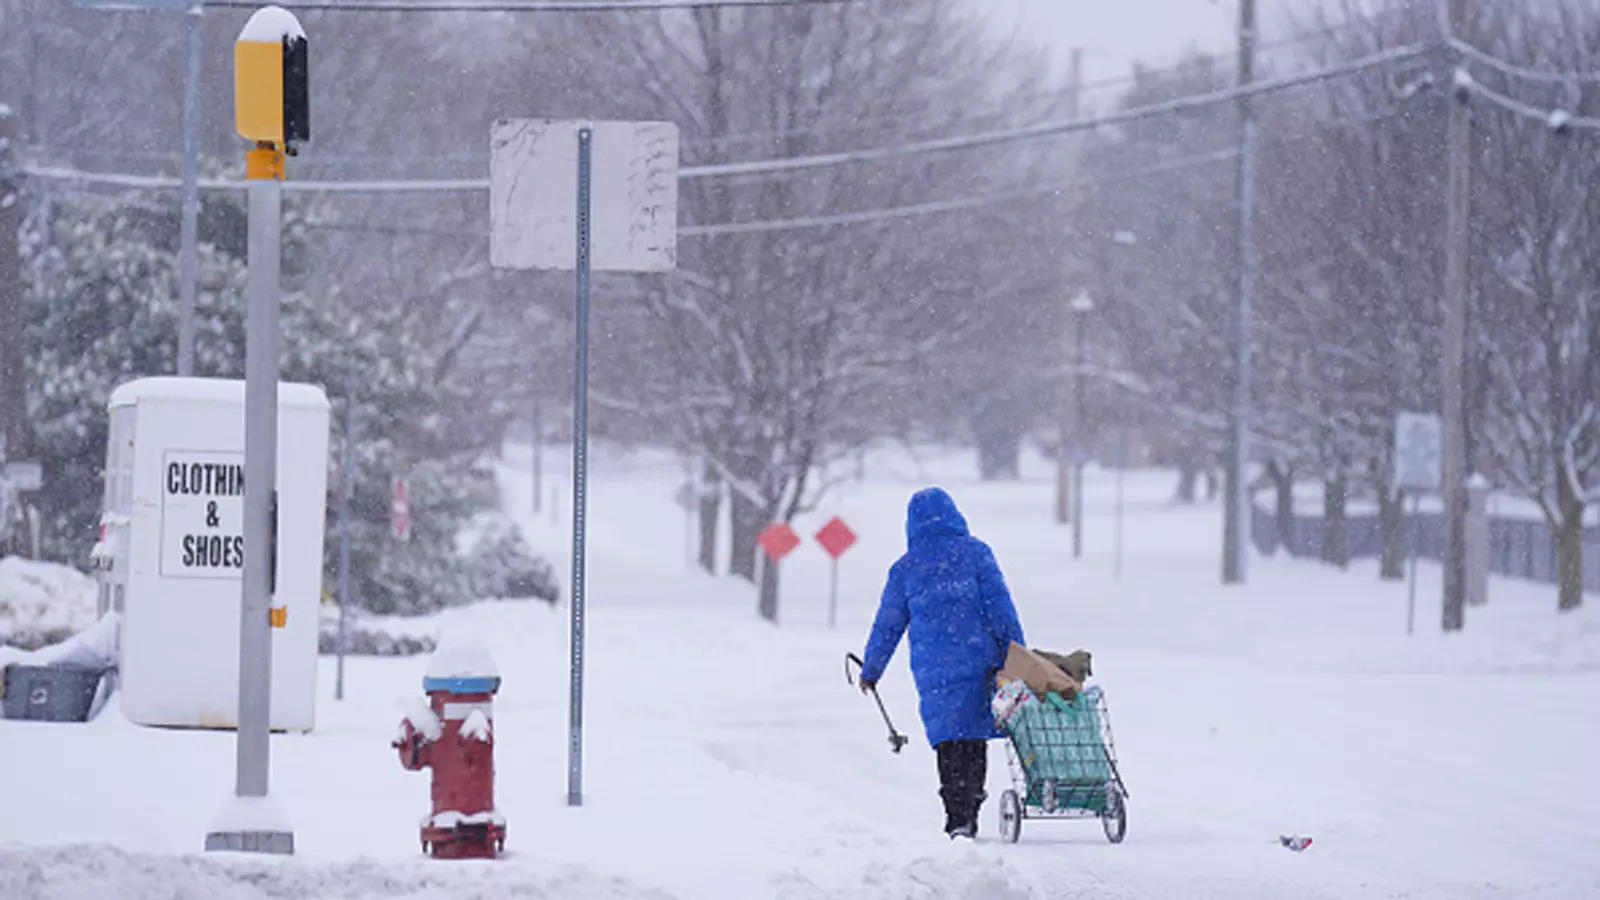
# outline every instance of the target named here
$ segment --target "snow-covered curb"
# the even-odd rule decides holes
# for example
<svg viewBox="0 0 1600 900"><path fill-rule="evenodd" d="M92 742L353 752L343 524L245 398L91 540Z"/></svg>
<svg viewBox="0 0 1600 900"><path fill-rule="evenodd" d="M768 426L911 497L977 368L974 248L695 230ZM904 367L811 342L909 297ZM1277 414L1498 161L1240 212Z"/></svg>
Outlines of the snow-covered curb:
<svg viewBox="0 0 1600 900"><path fill-rule="evenodd" d="M363 900L449 897L453 900L489 900L509 896L569 900L670 900L678 895L581 864L565 863L515 852L497 863L441 865L418 859L332 862L301 858L269 859L228 854L169 856L130 852L100 844L41 848L0 844L0 896L48 900L114 896L126 900L272 900L289 897ZM989 848L950 845L931 855L839 874L846 887L832 879L815 880L798 869L774 878L770 895L799 900L899 897L921 900L1011 900L1078 895L1071 887L1048 892L1021 873L1004 855ZM1128 896L1100 884L1096 896Z"/></svg>

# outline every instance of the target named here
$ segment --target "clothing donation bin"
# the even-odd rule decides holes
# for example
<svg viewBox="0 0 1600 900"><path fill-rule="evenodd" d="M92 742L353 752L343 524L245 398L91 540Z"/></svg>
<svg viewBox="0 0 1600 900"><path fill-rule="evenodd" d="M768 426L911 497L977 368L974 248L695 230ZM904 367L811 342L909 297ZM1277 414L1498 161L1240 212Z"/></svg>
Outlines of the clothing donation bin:
<svg viewBox="0 0 1600 900"><path fill-rule="evenodd" d="M129 719L141 725L234 728L237 723L244 495L244 381L157 376L124 383L111 396L102 536L94 554L107 605L122 613L119 659L122 710ZM275 589L272 606L285 612L272 629L271 729L307 732L313 727L329 437L329 402L320 387L279 383Z"/></svg>

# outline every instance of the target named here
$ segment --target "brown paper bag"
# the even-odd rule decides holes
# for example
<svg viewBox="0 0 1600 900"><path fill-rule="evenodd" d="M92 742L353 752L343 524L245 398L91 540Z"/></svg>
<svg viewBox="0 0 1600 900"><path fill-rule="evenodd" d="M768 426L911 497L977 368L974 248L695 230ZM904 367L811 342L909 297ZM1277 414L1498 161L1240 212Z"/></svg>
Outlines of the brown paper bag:
<svg viewBox="0 0 1600 900"><path fill-rule="evenodd" d="M1072 700L1082 688L1080 684L1067 675L1058 667L1016 642L1012 642L1009 648L1005 665L1000 676L1008 680L1020 680L1035 694L1041 697L1051 691L1058 692L1064 699Z"/></svg>

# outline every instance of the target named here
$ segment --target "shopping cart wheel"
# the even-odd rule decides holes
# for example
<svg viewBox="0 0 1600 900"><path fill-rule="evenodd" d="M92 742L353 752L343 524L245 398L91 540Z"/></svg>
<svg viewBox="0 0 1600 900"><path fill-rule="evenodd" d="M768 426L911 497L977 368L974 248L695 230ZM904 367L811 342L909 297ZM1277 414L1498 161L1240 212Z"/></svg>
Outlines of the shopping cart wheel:
<svg viewBox="0 0 1600 900"><path fill-rule="evenodd" d="M1125 837L1127 825L1127 813L1125 800L1120 790L1113 785L1107 787L1106 803L1104 811L1101 816L1103 827L1107 838L1112 844L1121 843Z"/></svg>
<svg viewBox="0 0 1600 900"><path fill-rule="evenodd" d="M1003 840L1009 843L1014 843L1018 841L1023 817L1021 805L1018 795L1014 790L1006 789L1000 797L1000 834Z"/></svg>

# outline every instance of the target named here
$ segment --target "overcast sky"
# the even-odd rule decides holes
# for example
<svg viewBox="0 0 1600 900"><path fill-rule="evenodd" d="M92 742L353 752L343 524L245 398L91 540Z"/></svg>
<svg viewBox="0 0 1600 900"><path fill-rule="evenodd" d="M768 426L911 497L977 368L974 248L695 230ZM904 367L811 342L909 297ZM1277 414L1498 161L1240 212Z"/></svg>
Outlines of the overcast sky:
<svg viewBox="0 0 1600 900"><path fill-rule="evenodd" d="M1084 50L1084 78L1089 82L1126 75L1134 61L1155 65L1172 62L1188 50L1231 53L1236 45L1238 0L971 0L993 13L995 25L1005 28L1018 22L1056 52L1063 67L1072 47L1081 46ZM1259 0L1264 38L1270 41L1277 30L1275 24L1286 6L1303 6L1307 0ZM1100 97L1093 97L1090 103L1099 105Z"/></svg>

